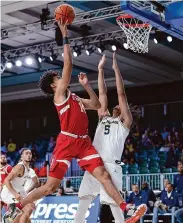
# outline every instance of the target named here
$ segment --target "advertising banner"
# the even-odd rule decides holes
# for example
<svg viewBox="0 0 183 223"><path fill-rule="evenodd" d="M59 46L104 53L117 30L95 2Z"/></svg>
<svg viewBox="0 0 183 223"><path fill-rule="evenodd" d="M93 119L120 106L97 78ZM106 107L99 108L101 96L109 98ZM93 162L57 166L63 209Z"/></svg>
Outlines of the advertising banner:
<svg viewBox="0 0 183 223"><path fill-rule="evenodd" d="M33 213L31 217L31 223L74 223L74 217L78 206L79 200L77 196L50 196L39 200L36 204L36 209ZM92 203L89 208L86 214L86 223L97 223L98 218L100 209L100 204L99 197L97 197Z"/></svg>

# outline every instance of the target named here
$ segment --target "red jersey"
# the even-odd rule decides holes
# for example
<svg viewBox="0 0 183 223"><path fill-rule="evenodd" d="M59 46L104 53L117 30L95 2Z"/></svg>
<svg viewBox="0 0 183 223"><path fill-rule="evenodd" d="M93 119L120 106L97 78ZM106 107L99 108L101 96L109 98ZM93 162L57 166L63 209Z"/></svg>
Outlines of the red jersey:
<svg viewBox="0 0 183 223"><path fill-rule="evenodd" d="M12 166L11 166L7 164L8 165L4 165L6 166L0 168L0 184L2 185L3 184L5 179L11 171L12 170Z"/></svg>
<svg viewBox="0 0 183 223"><path fill-rule="evenodd" d="M72 93L68 90L68 94L67 98L63 103L59 104L57 104L55 103L56 108L59 116L61 129L63 131L77 135L87 135L88 133L88 118L83 104L80 98L76 95Z"/></svg>

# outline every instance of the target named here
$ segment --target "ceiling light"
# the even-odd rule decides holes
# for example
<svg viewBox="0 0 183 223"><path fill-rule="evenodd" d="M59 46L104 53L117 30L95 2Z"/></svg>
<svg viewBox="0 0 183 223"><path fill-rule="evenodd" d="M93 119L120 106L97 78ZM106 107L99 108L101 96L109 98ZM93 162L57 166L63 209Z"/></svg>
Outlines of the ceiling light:
<svg viewBox="0 0 183 223"><path fill-rule="evenodd" d="M94 52L94 48L92 47L87 49L85 50L87 51L85 51L88 56L92 54Z"/></svg>
<svg viewBox="0 0 183 223"><path fill-rule="evenodd" d="M77 47L73 47L73 55L74 57L78 57L81 53L81 52L80 48L76 46Z"/></svg>
<svg viewBox="0 0 183 223"><path fill-rule="evenodd" d="M171 36L167 36L167 40L168 42L172 42L172 40L173 40Z"/></svg>
<svg viewBox="0 0 183 223"><path fill-rule="evenodd" d="M123 43L124 48L127 49L128 49L128 44L127 43Z"/></svg>
<svg viewBox="0 0 183 223"><path fill-rule="evenodd" d="M11 62L7 62L6 64L6 68L11 69L13 65Z"/></svg>
<svg viewBox="0 0 183 223"><path fill-rule="evenodd" d="M158 44L158 41L155 37L153 40L155 44Z"/></svg>
<svg viewBox="0 0 183 223"><path fill-rule="evenodd" d="M40 63L42 62L42 58L40 57L38 57L39 64Z"/></svg>
<svg viewBox="0 0 183 223"><path fill-rule="evenodd" d="M25 62L26 62L27 65L32 65L33 63L33 59L29 57L30 58L27 58Z"/></svg>
<svg viewBox="0 0 183 223"><path fill-rule="evenodd" d="M53 57L52 56L49 57L51 62L52 60L53 62Z"/></svg>
<svg viewBox="0 0 183 223"><path fill-rule="evenodd" d="M17 67L18 65L18 67L22 66L22 62L19 60L18 59L15 63Z"/></svg>

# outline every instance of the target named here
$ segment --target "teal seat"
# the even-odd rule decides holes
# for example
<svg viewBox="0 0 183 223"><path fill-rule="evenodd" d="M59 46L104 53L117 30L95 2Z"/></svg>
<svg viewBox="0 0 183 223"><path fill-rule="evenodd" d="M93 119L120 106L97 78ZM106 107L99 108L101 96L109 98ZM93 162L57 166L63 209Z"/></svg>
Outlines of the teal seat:
<svg viewBox="0 0 183 223"><path fill-rule="evenodd" d="M157 167L151 167L150 169L150 173L160 173L160 169Z"/></svg>
<svg viewBox="0 0 183 223"><path fill-rule="evenodd" d="M129 174L138 174L139 172L137 168L130 168L129 170Z"/></svg>
<svg viewBox="0 0 183 223"><path fill-rule="evenodd" d="M152 161L154 162L150 162L149 165L150 167L154 167L159 168L159 163L156 161Z"/></svg>
<svg viewBox="0 0 183 223"><path fill-rule="evenodd" d="M178 169L176 167L172 167L172 172L178 172Z"/></svg>
<svg viewBox="0 0 183 223"><path fill-rule="evenodd" d="M172 169L170 168L163 168L161 172L164 173L171 173L172 171Z"/></svg>
<svg viewBox="0 0 183 223"><path fill-rule="evenodd" d="M148 163L146 162L141 162L140 164L139 162L139 167L142 167L140 168L144 167L148 167Z"/></svg>
<svg viewBox="0 0 183 223"><path fill-rule="evenodd" d="M138 173L143 174L148 174L149 173L149 169L145 167L141 168L140 167L140 172Z"/></svg>
<svg viewBox="0 0 183 223"><path fill-rule="evenodd" d="M129 165L129 168L138 168L138 164L136 162L135 164Z"/></svg>

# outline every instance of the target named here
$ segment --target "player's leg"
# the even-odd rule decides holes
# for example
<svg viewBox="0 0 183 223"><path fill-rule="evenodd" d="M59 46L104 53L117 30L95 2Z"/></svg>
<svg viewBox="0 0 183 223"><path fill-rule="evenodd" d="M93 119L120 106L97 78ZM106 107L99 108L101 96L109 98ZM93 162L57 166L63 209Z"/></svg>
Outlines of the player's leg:
<svg viewBox="0 0 183 223"><path fill-rule="evenodd" d="M29 204L27 205L23 208L23 212L21 216L20 215L19 223L26 223L24 222L29 223L30 221L30 217L32 213L33 209L35 209L35 205L33 204Z"/></svg>
<svg viewBox="0 0 183 223"><path fill-rule="evenodd" d="M110 205L111 210L114 218L115 219L115 223L124 223L124 215L120 208L118 206L114 205Z"/></svg>
<svg viewBox="0 0 183 223"><path fill-rule="evenodd" d="M85 216L87 211L89 207L92 202L93 198L92 197L88 197L88 198L79 199L79 203L78 208L76 214L74 218L74 223L84 223L85 221Z"/></svg>
<svg viewBox="0 0 183 223"><path fill-rule="evenodd" d="M79 199L79 203L77 211L74 219L74 223L81 223L85 222L85 216L88 209L94 198L99 194L100 190L100 184L89 172L85 171L85 173L79 189L78 195Z"/></svg>

